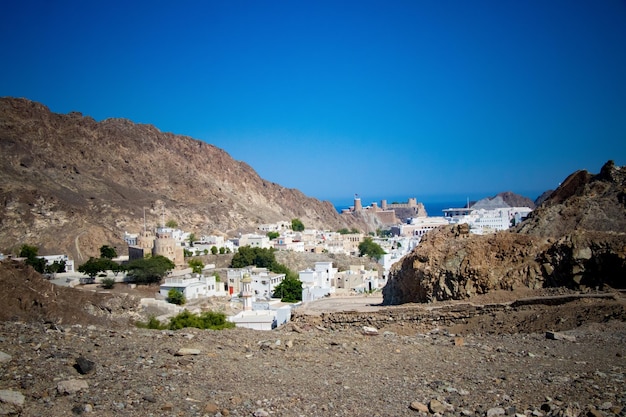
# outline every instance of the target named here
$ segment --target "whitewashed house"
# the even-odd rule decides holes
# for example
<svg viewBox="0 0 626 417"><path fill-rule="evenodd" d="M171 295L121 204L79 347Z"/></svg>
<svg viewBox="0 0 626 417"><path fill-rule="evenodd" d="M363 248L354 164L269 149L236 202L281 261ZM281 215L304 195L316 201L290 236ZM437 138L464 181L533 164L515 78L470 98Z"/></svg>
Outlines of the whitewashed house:
<svg viewBox="0 0 626 417"><path fill-rule="evenodd" d="M239 239L239 246L246 246L264 248L268 249L272 247L270 240L266 235L252 234L243 234Z"/></svg>
<svg viewBox="0 0 626 417"><path fill-rule="evenodd" d="M160 285L159 294L167 298L169 290L174 289L183 294L187 300L190 300L204 297L219 296L225 296L224 283L216 281L216 277L214 275L208 276L198 274L194 274L194 276L188 275L182 277L166 278L164 283Z"/></svg>
<svg viewBox="0 0 626 417"><path fill-rule="evenodd" d="M368 292L382 288L382 282L378 277L378 271L374 270L367 270L366 272L364 265L351 265L349 270L336 273L336 288L339 289L349 290L359 292Z"/></svg>
<svg viewBox="0 0 626 417"><path fill-rule="evenodd" d="M315 269L309 269L299 272L299 278L303 285L302 296L302 301L305 302L312 301L329 295L335 293L335 274L337 273L337 269L332 267L332 262L315 262Z"/></svg>

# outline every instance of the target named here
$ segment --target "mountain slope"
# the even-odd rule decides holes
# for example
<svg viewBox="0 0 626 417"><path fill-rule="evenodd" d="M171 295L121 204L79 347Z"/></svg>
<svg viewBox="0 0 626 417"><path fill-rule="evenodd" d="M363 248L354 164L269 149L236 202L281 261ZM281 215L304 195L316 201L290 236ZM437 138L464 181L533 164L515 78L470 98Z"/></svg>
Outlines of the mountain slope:
<svg viewBox="0 0 626 417"><path fill-rule="evenodd" d="M383 290L384 304L397 304L452 299L463 299L495 290L514 290L518 288L567 287L578 289L603 287L626 288L626 167L617 167L609 160L596 176L582 170L570 175L532 215L515 229L484 236L470 234L468 225L446 226L427 234L418 247L393 266L387 284Z"/></svg>
<svg viewBox="0 0 626 417"><path fill-rule="evenodd" d="M182 228L200 234L216 231L253 231L258 224L300 218L306 226L334 229L349 226L353 219L341 217L330 203L307 197L299 191L263 180L249 165L232 159L226 152L214 146L188 137L161 132L153 126L136 124L124 119L109 119L99 122L75 112L65 115L52 113L43 105L23 99L1 98L0 106L0 250L8 251L24 243L37 244L41 248L40 253L69 252L80 262L97 253L97 248L103 244L113 244L123 251L124 244L121 238L124 231L137 232L143 225L144 208L149 228L167 219L175 219Z"/></svg>

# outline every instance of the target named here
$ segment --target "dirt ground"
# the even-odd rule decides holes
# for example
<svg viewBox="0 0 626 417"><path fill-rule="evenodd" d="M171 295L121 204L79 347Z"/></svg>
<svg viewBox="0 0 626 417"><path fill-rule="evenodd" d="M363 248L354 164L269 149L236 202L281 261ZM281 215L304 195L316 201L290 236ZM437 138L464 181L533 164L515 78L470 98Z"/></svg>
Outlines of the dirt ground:
<svg viewBox="0 0 626 417"><path fill-rule="evenodd" d="M541 303L512 303L511 294L496 294L465 302L383 307L379 296L327 298L296 309L293 321L269 333L243 329L220 331L183 330L174 332L138 329L130 323L142 314L133 302L140 293L126 295L122 285L111 294L57 287L21 266L0 264L0 285L3 290L0 301L0 415L39 416L295 416L448 416L606 417L626 415L626 308L623 293L587 294L582 298L563 290L524 293L526 300L541 296L552 301Z"/></svg>

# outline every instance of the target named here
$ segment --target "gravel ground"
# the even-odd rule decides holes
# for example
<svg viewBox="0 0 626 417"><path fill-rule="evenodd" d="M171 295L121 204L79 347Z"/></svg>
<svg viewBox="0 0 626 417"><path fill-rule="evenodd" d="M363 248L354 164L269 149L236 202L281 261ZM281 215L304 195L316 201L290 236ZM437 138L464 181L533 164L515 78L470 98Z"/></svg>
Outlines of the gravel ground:
<svg viewBox="0 0 626 417"><path fill-rule="evenodd" d="M613 320L605 323L588 323L573 330L556 334L560 340L549 339L542 333L486 335L482 334L454 335L436 327L427 332L402 335L393 332L365 335L362 330L331 331L320 326L301 326L290 324L276 331L266 332L237 329L218 332L189 329L175 332L138 329L110 330L97 326L63 326L4 321L0 327L0 394L2 414L15 413L24 416L61 416L75 414L106 416L214 416L402 416L435 414L460 416L513 414L574 416L581 415L623 415L626 402L625 370L626 366L626 324Z"/></svg>
<svg viewBox="0 0 626 417"><path fill-rule="evenodd" d="M0 264L0 407L0 415L41 416L351 416L479 416L496 417L501 415L579 417L626 416L626 311L623 293L609 294L609 298L582 298L566 302L490 307L486 304L509 301L513 296L570 295L560 290L542 294L494 293L474 302L484 302L484 309L466 303L377 307L377 297L330 298L295 311L293 321L275 331L265 332L242 329L219 331L183 330L174 332L137 329L128 320L141 316L131 294L105 294L56 287L22 266Z"/></svg>

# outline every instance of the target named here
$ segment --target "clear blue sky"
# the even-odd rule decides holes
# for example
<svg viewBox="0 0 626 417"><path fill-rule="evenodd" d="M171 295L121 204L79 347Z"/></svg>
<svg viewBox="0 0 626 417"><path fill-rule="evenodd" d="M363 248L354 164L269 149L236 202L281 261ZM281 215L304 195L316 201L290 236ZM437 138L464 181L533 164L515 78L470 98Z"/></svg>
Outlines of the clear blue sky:
<svg viewBox="0 0 626 417"><path fill-rule="evenodd" d="M626 2L622 0L582 1L569 0L493 1L442 0L376 1L237 1L55 1L3 0L0 4L0 96L25 97L46 104L53 112L79 111L100 120L115 116L154 125L161 130L186 135L212 143L250 165L264 178L321 199L351 198L354 193L376 197L458 195L474 198L509 190L534 198L544 189L555 188L569 173L582 168L596 173L607 159L626 166Z"/></svg>

